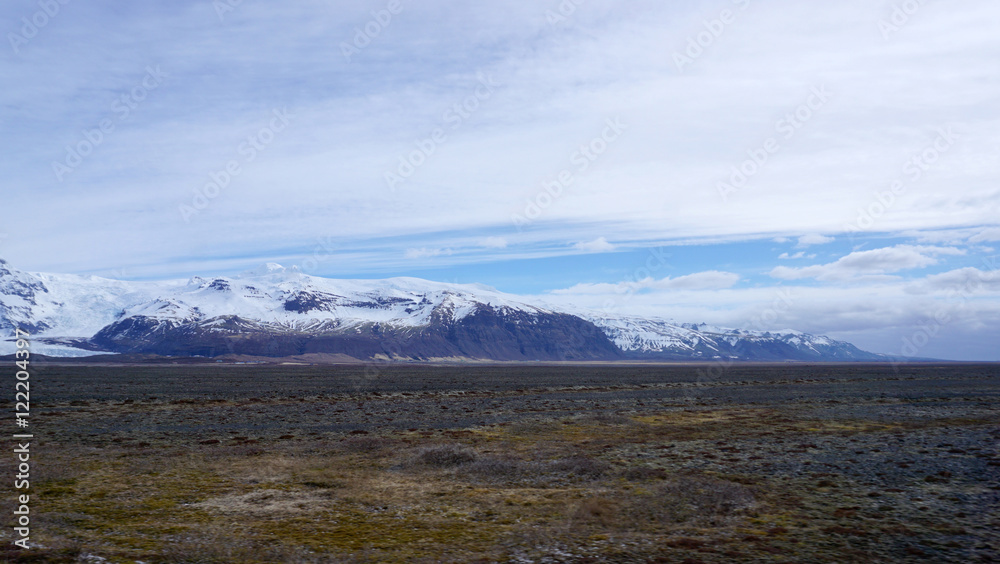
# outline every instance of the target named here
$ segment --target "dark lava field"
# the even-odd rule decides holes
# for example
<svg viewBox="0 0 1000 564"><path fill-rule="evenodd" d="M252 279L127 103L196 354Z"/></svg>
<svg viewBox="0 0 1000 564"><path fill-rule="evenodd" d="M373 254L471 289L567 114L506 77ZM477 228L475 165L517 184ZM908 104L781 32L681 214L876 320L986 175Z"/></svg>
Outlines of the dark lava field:
<svg viewBox="0 0 1000 564"><path fill-rule="evenodd" d="M138 366L33 364L31 391L37 549L31 555L7 545L2 555L10 561L74 562L93 557L120 562L989 562L1000 561L1000 364L643 365L481 364L455 365L379 364L334 366L209 364ZM12 491L1 501L6 515L14 508ZM0 467L12 473L14 461L7 456Z"/></svg>

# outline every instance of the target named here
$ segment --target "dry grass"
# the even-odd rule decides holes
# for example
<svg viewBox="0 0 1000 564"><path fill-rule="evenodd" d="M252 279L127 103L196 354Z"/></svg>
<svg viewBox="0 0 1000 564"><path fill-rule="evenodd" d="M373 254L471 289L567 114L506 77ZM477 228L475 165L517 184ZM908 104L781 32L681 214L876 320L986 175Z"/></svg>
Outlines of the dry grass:
<svg viewBox="0 0 1000 564"><path fill-rule="evenodd" d="M145 448L110 441L99 445L65 443L45 450L36 467L38 541L52 548L43 561L72 561L83 551L119 562L175 563L448 562L543 561L564 562L735 561L825 561L811 551L819 538L836 552L827 562L865 559L848 551L864 539L843 512L825 511L831 496L851 494L850 478L838 476L836 492L816 492L815 479L796 489L765 474L731 475L682 467L711 446L719 456L734 443L776 434L839 437L858 433L905 429L903 425L843 420L804 420L775 409L726 409L693 411L674 409L634 416L612 413L529 421L504 427L477 427L451 432L386 431L364 435L335 434L251 443L242 437L203 445L162 438ZM802 508L807 501L820 508L809 514ZM839 506L856 507L857 500L842 500Z"/></svg>
<svg viewBox="0 0 1000 564"><path fill-rule="evenodd" d="M265 517L270 516L277 516L300 515L318 512L323 509L324 502L329 501L327 497L310 492L265 489L243 494L230 494L195 503L191 507L232 515L257 516Z"/></svg>
<svg viewBox="0 0 1000 564"><path fill-rule="evenodd" d="M736 515L742 489L726 489L720 480L689 481L644 492L633 491L615 464L566 443L565 434L580 421L558 422L539 435L478 430L461 440L441 441L419 435L350 437L343 440L275 443L248 450L224 444L146 449L137 457L135 451L112 445L100 449L64 448L48 464L83 469L48 473L39 483L39 511L48 516L44 528L47 542L77 540L103 556L157 562L267 562L362 561L387 562L433 561L458 546L455 561L505 559L528 523L557 537L579 541L577 530L602 530L654 534L689 512L710 511L719 515ZM633 425L605 425L605 429L634 429Z"/></svg>

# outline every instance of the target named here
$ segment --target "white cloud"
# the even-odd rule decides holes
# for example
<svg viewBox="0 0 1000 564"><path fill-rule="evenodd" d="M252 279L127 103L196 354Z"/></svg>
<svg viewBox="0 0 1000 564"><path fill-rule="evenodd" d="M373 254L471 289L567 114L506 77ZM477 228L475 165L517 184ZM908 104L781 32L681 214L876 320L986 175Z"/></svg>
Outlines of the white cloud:
<svg viewBox="0 0 1000 564"><path fill-rule="evenodd" d="M980 231L977 229L943 229L941 230L907 230L901 233L900 235L920 243L936 245L960 245L966 243L968 239Z"/></svg>
<svg viewBox="0 0 1000 564"><path fill-rule="evenodd" d="M829 237L818 234L809 234L799 237L797 245L798 248L803 248L814 245L821 245L830 243L836 240L834 237Z"/></svg>
<svg viewBox="0 0 1000 564"><path fill-rule="evenodd" d="M480 245L487 248L502 249L508 247L508 242L505 238L501 237L489 237L480 241Z"/></svg>
<svg viewBox="0 0 1000 564"><path fill-rule="evenodd" d="M737 274L729 272L715 271L704 272L681 276L674 278L666 278L654 287L665 289L710 290L730 288L735 285L740 281L741 277Z"/></svg>
<svg viewBox="0 0 1000 564"><path fill-rule="evenodd" d="M651 291L664 290L716 290L730 288L740 281L741 277L736 273L717 271L707 271L670 278L656 279L649 277L642 280L614 283L582 283L569 288L554 290L551 294L568 296L573 295L617 295L645 290Z"/></svg>
<svg viewBox="0 0 1000 564"><path fill-rule="evenodd" d="M484 3L468 10L453 2L414 3L349 64L339 50L372 15L361 3L337 2L337 10L316 9L322 3L242 3L221 26L210 2L163 3L161 10L119 10L89 2L22 48L23 55L6 59L0 106L18 108L22 119L10 122L5 158L0 163L5 210L3 256L26 269L57 272L122 269L156 277L242 268L273 255L292 265L313 256L317 241L333 238L356 251L339 251L320 268L383 273L406 272L417 258L453 265L494 256L604 252L640 242L768 239L805 247L860 223L870 234L922 233L916 244L954 246L998 241L1000 82L992 80L1000 39L995 30L1000 4L989 0L965 0L958 9L930 2L887 42L874 24L891 16L891 6L877 2L751 2L721 38L679 73L671 55L704 30L705 3L650 0L596 0L578 8L567 25L552 25L532 2ZM914 322L933 302L943 279L928 279L928 294L899 297L901 281L802 292L810 301L789 314L786 325L851 330ZM647 291L632 304L720 320L766 301L774 291L725 288L733 276L659 280L670 292ZM934 263L945 255L903 247L853 253L829 265L774 269L779 278L837 280L881 276ZM151 63L172 74L60 184L50 166L109 114L109 103L135 87ZM271 109L285 107L296 116L257 157L188 224L177 212L238 154L237 147L271 120ZM723 203L716 186L772 135L781 149L744 188ZM442 122L442 111L466 100L480 83L477 70L504 84L455 130ZM788 140L776 133L776 120L806 103L812 86L827 86L832 98ZM394 192L386 188L385 175L443 125L448 136ZM619 118L629 128L584 170L572 160L578 149L601 134L606 120ZM907 163L935 145L938 128L954 124L960 139L912 179ZM511 216L525 213L526 201L544 209L530 229L514 234ZM987 326L997 302L983 298L967 315ZM518 253L483 252L501 246L483 233L507 237ZM21 19L23 4L7 2L0 9L10 22ZM573 183L557 193L544 191L565 169ZM245 69L281 69L281 81ZM92 29L118 29L120 33L94 35ZM779 69L783 80L760 80ZM88 37L88 49L78 49L77 37ZM903 192L886 193L897 179ZM318 256L332 256L324 242Z"/></svg>
<svg viewBox="0 0 1000 564"><path fill-rule="evenodd" d="M420 248L411 248L406 251L405 256L408 259L420 259L452 255L453 251L449 248L429 248L424 247Z"/></svg>
<svg viewBox="0 0 1000 564"><path fill-rule="evenodd" d="M956 11L930 5L887 43L873 24L888 15L877 2L833 2L807 6L793 0L751 3L723 37L679 74L671 55L704 29L702 3L602 0L574 12L571 25L552 26L532 3L484 4L472 12L447 2L415 3L349 64L338 47L371 17L368 9L343 2L337 10L317 10L314 2L285 6L243 3L226 19L224 36L210 3L179 2L157 12L111 10L95 4L77 17L58 20L62 33L37 38L5 67L5 80L19 87L0 90L0 106L21 108L27 119L13 123L8 136L20 139L0 165L6 206L19 210L3 226L14 237L44 223L46 232L7 242L9 258L32 269L56 271L165 265L184 259L209 264L220 256L263 255L299 246L307 257L314 239L332 234L351 241L437 232L461 235L506 226L565 169L574 180L542 213L550 244L604 236L623 242L614 225L643 239L697 240L811 233L837 234L899 176L907 189L874 224L875 232L995 225L999 163L993 150L1000 123L1000 84L988 80L1000 39L993 28L1000 6L987 0L968 0ZM155 91L60 185L50 166L65 155L65 147L109 115L109 102L137 85L147 64L160 64L173 78ZM788 141L748 186L723 203L715 185L775 131L775 120L807 102L811 86L827 84L833 97ZM297 117L190 225L176 211L234 157L241 142L267 124L272 107L287 106ZM442 124L442 112L474 93L479 81L474 68L504 83L458 130L447 129L447 139L392 193L383 176ZM961 140L912 183L902 172L908 160L933 144L937 126L961 123ZM618 117L629 126L612 147L582 170L570 160L579 147L602 134L604 120ZM243 70L282 68L282 82ZM406 246L385 252L403 269ZM949 49L941 51L927 37L948 38ZM758 80L778 67L786 80ZM86 35L91 45L77 50L72 38ZM88 34L103 27L124 30L115 34ZM581 225L593 230L583 237L570 233ZM455 241L427 245L460 249ZM23 16L10 3L11 22ZM739 97L726 84L741 83Z"/></svg>
<svg viewBox="0 0 1000 564"><path fill-rule="evenodd" d="M811 278L826 281L844 281L855 280L860 277L883 276L901 271L927 267L938 263L938 255L964 255L966 251L952 247L898 245L893 247L854 252L831 263L798 268L781 266L775 267L770 273L771 277L788 280Z"/></svg>
<svg viewBox="0 0 1000 564"><path fill-rule="evenodd" d="M608 242L605 237L600 237L591 241L577 243L574 248L578 250L590 253L601 253L610 252L616 249L615 245Z"/></svg>
<svg viewBox="0 0 1000 564"><path fill-rule="evenodd" d="M903 354L904 338L913 341L913 335L928 328L935 334L916 356L965 360L1000 360L1000 352L995 345L1000 329L1000 289L995 285L1000 273L995 272L993 281L972 293L956 291L966 280L981 276L976 269L929 276L916 282L888 279L865 284L863 292L853 285L798 286L791 282L776 286L749 286L700 291L682 290L638 292L627 284L579 287L536 297L552 304L573 305L600 311L608 308L617 313L673 319L679 322L705 322L710 324L738 328L745 326L773 330L791 328L850 341L863 349L888 354ZM917 293L912 290L918 285L924 285L924 291Z"/></svg>
<svg viewBox="0 0 1000 564"><path fill-rule="evenodd" d="M974 243L991 242L1000 241L1000 227L995 227L991 228L988 228L969 238L969 242Z"/></svg>
<svg viewBox="0 0 1000 564"><path fill-rule="evenodd" d="M994 270L984 271L974 267L963 268L929 276L913 284L908 290L914 293L944 292L949 295L959 297L991 292L1000 292L1000 271Z"/></svg>
<svg viewBox="0 0 1000 564"><path fill-rule="evenodd" d="M794 260L806 258L807 259L815 258L818 255L814 254L807 254L803 251L801 251L789 256L789 253L783 253L777 257L781 260Z"/></svg>

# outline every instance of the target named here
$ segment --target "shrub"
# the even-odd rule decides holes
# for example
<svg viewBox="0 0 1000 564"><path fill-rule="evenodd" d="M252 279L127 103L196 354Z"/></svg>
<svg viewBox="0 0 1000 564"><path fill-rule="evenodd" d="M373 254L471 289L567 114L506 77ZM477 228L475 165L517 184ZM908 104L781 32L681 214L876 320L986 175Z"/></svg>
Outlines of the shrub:
<svg viewBox="0 0 1000 564"><path fill-rule="evenodd" d="M515 459L510 459L491 456L486 456L461 466L460 473L468 476L486 481L497 482L516 481L522 479L531 474L533 469L531 465Z"/></svg>
<svg viewBox="0 0 1000 564"><path fill-rule="evenodd" d="M572 515L573 521L580 522L598 524L602 526L610 526L615 524L618 520L618 506L614 501L600 497L593 497L585 500L578 505Z"/></svg>
<svg viewBox="0 0 1000 564"><path fill-rule="evenodd" d="M635 481L643 481L655 479L662 480L668 478L666 470L659 468L653 468L642 466L638 467L632 467L623 472L622 475L626 480Z"/></svg>
<svg viewBox="0 0 1000 564"><path fill-rule="evenodd" d="M535 487L545 487L554 483L563 483L571 481L595 480L605 476L610 468L609 464L603 461L583 456L576 456L558 459L546 462L531 462L508 457L484 456L472 461L457 465L458 476L493 482L508 482L527 481Z"/></svg>
<svg viewBox="0 0 1000 564"><path fill-rule="evenodd" d="M588 479L596 479L604 476L610 468L609 464L601 460L591 458L584 456L574 456L567 458L559 459L549 463L547 470L552 473L562 474L569 478Z"/></svg>
<svg viewBox="0 0 1000 564"><path fill-rule="evenodd" d="M754 497L752 490L740 484L706 477L692 476L685 476L658 487L652 493L635 500L629 512L638 522L653 523L679 523L693 520L716 524L722 518L728 517L753 505Z"/></svg>
<svg viewBox="0 0 1000 564"><path fill-rule="evenodd" d="M434 467L444 468L445 467L453 467L473 462L478 458L477 453L473 450L462 445L454 444L443 444L424 447L418 450L413 461L417 464Z"/></svg>

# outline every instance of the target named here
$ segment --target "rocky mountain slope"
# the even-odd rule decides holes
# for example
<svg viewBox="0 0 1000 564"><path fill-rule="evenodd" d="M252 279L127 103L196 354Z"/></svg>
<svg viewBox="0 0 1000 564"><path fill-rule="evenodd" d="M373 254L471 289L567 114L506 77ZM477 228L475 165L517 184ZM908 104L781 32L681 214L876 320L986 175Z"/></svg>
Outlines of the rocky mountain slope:
<svg viewBox="0 0 1000 564"><path fill-rule="evenodd" d="M103 352L212 357L227 354L282 356L315 353L343 354L362 359L609 360L632 359L693 360L885 360L845 343L792 331L768 333L675 323L666 320L628 316L606 316L584 311L556 311L482 285L447 284L411 278L376 280L337 280L315 277L271 263L236 276L155 282L131 282L84 276L21 272L0 259L0 335L11 336L16 326L34 333L34 351L55 356L78 356ZM0 355L14 350L10 338L0 341Z"/></svg>

